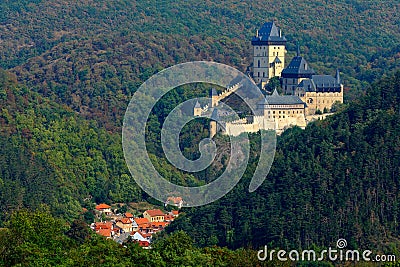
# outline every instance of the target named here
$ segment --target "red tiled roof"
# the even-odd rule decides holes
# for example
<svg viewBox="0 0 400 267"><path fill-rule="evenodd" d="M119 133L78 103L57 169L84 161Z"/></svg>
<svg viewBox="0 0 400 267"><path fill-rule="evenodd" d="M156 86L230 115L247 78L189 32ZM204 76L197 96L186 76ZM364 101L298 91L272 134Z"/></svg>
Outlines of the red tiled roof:
<svg viewBox="0 0 400 267"><path fill-rule="evenodd" d="M98 210L108 209L112 207L104 203L101 204L97 205L96 208Z"/></svg>
<svg viewBox="0 0 400 267"><path fill-rule="evenodd" d="M175 204L179 204L182 200L182 197L168 197L167 200L167 202L171 202Z"/></svg>
<svg viewBox="0 0 400 267"><path fill-rule="evenodd" d="M165 214L159 209L155 209L153 210L149 210L145 211L152 217L159 216L164 216Z"/></svg>
<svg viewBox="0 0 400 267"><path fill-rule="evenodd" d="M128 213L125 213L125 217L128 218L133 218L134 216L130 213L126 212Z"/></svg>
<svg viewBox="0 0 400 267"><path fill-rule="evenodd" d="M112 222L98 222L96 223L95 224L95 228L96 230L103 229L112 229Z"/></svg>
<svg viewBox="0 0 400 267"><path fill-rule="evenodd" d="M144 224L148 224L149 222L150 221L146 218L136 218L134 219L138 226Z"/></svg>
<svg viewBox="0 0 400 267"><path fill-rule="evenodd" d="M151 244L147 241L139 241L138 244L139 242L139 246L143 247L147 247Z"/></svg>
<svg viewBox="0 0 400 267"><path fill-rule="evenodd" d="M176 210L172 210L172 214L174 215L178 215L179 213L180 212Z"/></svg>
<svg viewBox="0 0 400 267"><path fill-rule="evenodd" d="M111 229L101 229L95 232L97 232L97 233L103 236L107 237L111 237Z"/></svg>
<svg viewBox="0 0 400 267"><path fill-rule="evenodd" d="M130 219L128 218L122 218L117 221L119 221L123 223L124 224L131 224L132 223Z"/></svg>

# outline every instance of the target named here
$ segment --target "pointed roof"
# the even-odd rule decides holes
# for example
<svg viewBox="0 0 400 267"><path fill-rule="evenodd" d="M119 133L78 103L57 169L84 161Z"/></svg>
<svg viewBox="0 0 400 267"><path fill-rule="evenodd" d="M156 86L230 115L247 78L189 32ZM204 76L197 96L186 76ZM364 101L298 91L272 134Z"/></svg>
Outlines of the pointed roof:
<svg viewBox="0 0 400 267"><path fill-rule="evenodd" d="M210 94L210 96L218 96L218 94L215 88L212 88Z"/></svg>
<svg viewBox="0 0 400 267"><path fill-rule="evenodd" d="M134 218L133 214L132 214L128 212L126 212L125 215L126 218Z"/></svg>
<svg viewBox="0 0 400 267"><path fill-rule="evenodd" d="M219 120L218 109L216 108L214 108L212 114L210 118L212 120L217 121Z"/></svg>
<svg viewBox="0 0 400 267"><path fill-rule="evenodd" d="M131 235L132 235L132 239L139 241L147 241L147 240L144 236L143 238L143 234L137 231L135 232L132 232ZM132 234L133 233L133 236Z"/></svg>
<svg viewBox="0 0 400 267"><path fill-rule="evenodd" d="M199 102L197 100L196 103L194 107L195 108L201 108L201 106Z"/></svg>
<svg viewBox="0 0 400 267"><path fill-rule="evenodd" d="M336 69L336 73L335 77L337 84L340 84L341 80L340 82L340 73L339 69Z"/></svg>
<svg viewBox="0 0 400 267"><path fill-rule="evenodd" d="M282 62L277 55L274 60L274 63L282 63Z"/></svg>
<svg viewBox="0 0 400 267"><path fill-rule="evenodd" d="M284 44L286 42L286 38L285 37L281 35L281 33L280 29L276 26L274 21L270 22L268 22L264 23L262 27L257 31L257 35L252 38L252 43L253 45L257 45L261 42L265 42L270 43L270 42L275 43L280 43Z"/></svg>
<svg viewBox="0 0 400 267"><path fill-rule="evenodd" d="M307 78L311 77L311 75L315 74L315 71L310 67L308 63L304 58L300 56L295 56L292 60L288 66L288 67L283 70L282 71L282 77L285 78L290 78L294 76L303 78Z"/></svg>

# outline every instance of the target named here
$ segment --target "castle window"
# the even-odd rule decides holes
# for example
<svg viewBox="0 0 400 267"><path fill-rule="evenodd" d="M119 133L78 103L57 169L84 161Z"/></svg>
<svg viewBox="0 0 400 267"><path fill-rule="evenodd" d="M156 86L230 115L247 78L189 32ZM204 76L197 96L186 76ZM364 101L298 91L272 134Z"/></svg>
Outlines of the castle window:
<svg viewBox="0 0 400 267"><path fill-rule="evenodd" d="M260 68L260 60L258 60L258 68Z"/></svg>

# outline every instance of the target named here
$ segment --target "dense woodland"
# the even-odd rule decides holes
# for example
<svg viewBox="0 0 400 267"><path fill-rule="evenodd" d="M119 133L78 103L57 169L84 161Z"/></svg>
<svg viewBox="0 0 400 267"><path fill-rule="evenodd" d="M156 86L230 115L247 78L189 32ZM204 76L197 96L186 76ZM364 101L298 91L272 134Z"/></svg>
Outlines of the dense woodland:
<svg viewBox="0 0 400 267"><path fill-rule="evenodd" d="M7 229L0 229L0 266L7 266L131 266L146 267L153 266L157 267L178 266L241 266L245 267L252 266L290 266L290 262L281 263L276 260L268 262L259 262L255 251L246 249L232 250L217 247L199 248L194 245L192 240L186 233L179 231L158 240L153 245L153 249L145 250L135 243L128 241L123 247L112 240L108 240L92 232L83 221L77 220L70 225L66 225L65 221L53 217L45 206L33 211L22 210L15 212L6 225Z"/></svg>
<svg viewBox="0 0 400 267"><path fill-rule="evenodd" d="M254 250L266 244L273 247L294 248L327 247L340 238L347 238L350 247L369 247L397 253L400 247L400 207L398 190L400 173L400 71L400 7L396 0L374 2L357 0L323 1L287 1L276 2L231 0L222 2L199 1L88 1L22 0L0 2L0 228L0 264L45 265L94 265L99 262L113 267L120 261L122 266L135 259L144 266L167 266L191 262L212 266L256 265ZM301 53L318 73L333 74L339 67L345 88L345 103L336 115L310 125L304 130L292 128L278 138L277 151L272 169L263 185L255 192L249 193L247 187L257 162L258 134L251 135L252 157L245 176L232 192L215 203L202 207L182 210L186 213L171 225L168 236L160 239L160 247L152 251L141 251L135 244L124 248L90 234L81 241L69 233L79 224L82 208L101 202L107 203L145 201L158 204L138 187L129 173L123 157L120 132L124 113L130 99L141 83L158 71L173 64L196 60L211 60L228 64L244 71L251 62L250 40L261 23L275 19L287 39L288 61L296 52L296 42L300 44ZM178 88L165 96L154 108L148 122L147 146L155 167L174 183L186 185L204 184L220 172L223 164L217 164L195 175L177 171L164 157L159 142L159 130L165 117L178 103L193 97L207 96L209 85L192 85ZM182 130L181 147L187 158L197 158L197 143L208 134L207 122L198 120ZM169 248L179 254L162 255L164 240L169 240L169 235L188 243L188 250ZM39 218L45 218L54 231L36 233ZM217 143L227 147L226 137L216 136ZM67 250L52 262L50 255L59 255L62 248ZM150 254L154 263L144 262ZM29 232L20 232L25 226Z"/></svg>
<svg viewBox="0 0 400 267"><path fill-rule="evenodd" d="M293 128L286 131L278 138L277 149L274 162L265 182L256 192L249 193L247 188L257 161L249 165L246 176L227 196L212 204L198 208L185 210L187 214L174 222L169 231L180 229L190 234L199 245L208 245L212 240L217 244L234 248L246 246L259 247L265 244L287 248L300 247L304 248L332 244L339 238L346 238L353 247L368 246L398 250L400 231L399 225L400 145L400 71L393 77L384 79L372 85L367 91L367 95L325 120L312 123L304 130ZM257 143L257 138L252 139Z"/></svg>
<svg viewBox="0 0 400 267"><path fill-rule="evenodd" d="M346 88L346 99L355 99L369 83L399 67L400 12L398 3L394 0L377 2L354 0L326 1L322 0L293 1L285 0L277 2L231 0L227 2L204 1L200 3L192 0L183 3L174 1L131 1L123 0L111 1L75 1L73 5L63 1L45 0L41 1L1 1L0 8L1 45L0 50L0 67L11 70L32 89L53 100L65 104L86 117L95 119L109 130L118 131L125 108L132 94L145 79L162 68L178 63L195 60L212 60L232 65L244 72L251 61L250 39L265 21L276 20L287 39L288 60L295 55L296 43L300 44L302 53L317 72L334 75L336 67L340 69Z"/></svg>

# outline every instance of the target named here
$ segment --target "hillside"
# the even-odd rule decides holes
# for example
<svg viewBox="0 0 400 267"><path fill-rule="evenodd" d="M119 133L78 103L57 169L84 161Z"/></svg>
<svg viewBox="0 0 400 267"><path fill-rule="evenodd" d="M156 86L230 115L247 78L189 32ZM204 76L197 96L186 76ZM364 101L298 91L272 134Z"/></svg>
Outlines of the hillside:
<svg viewBox="0 0 400 267"><path fill-rule="evenodd" d="M191 0L183 3L171 1L130 1L118 0L111 3L107 1L77 1L72 5L62 1L44 0L39 1L3 1L0 5L2 35L0 51L0 67L13 70L19 79L43 95L67 105L84 116L99 121L110 130L118 130L121 117L132 94L143 81L155 72L166 66L193 60L212 60L232 65L243 71L250 62L250 40L259 26L266 20L276 20L289 41L287 48L289 58L295 54L296 41L300 43L302 52L317 72L333 74L336 68L340 68L345 86L349 87L346 98L354 99L367 84L399 67L400 48L398 42L400 35L399 5L396 0L373 2L352 0L330 1L283 1L275 3L262 1L199 2Z"/></svg>
<svg viewBox="0 0 400 267"><path fill-rule="evenodd" d="M0 70L0 108L0 143L2 148L0 152L0 198L1 208L0 225L4 218L9 216L12 211L24 207L35 208L44 203L49 205L55 213L61 215L66 219L71 219L81 212L84 198L92 197L96 201L107 201L112 197L115 201L142 200L142 193L130 177L123 158L120 137L116 134L111 134L100 128L95 121L87 121L81 118L69 108L52 102L35 93L30 91L27 87L17 84L14 77L4 71Z"/></svg>
<svg viewBox="0 0 400 267"><path fill-rule="evenodd" d="M257 248L266 244L286 248L307 248L331 245L340 237L347 238L350 247L367 246L384 251L398 251L400 242L400 204L399 200L400 154L400 7L398 0L376 1L348 0L331 1L317 0L269 2L260 0L249 1L181 1L79 0L75 1L55 0L16 1L4 0L0 4L0 227L6 226L9 230L0 229L0 263L25 264L30 261L43 265L77 261L88 266L108 260L114 264L126 256L122 264L129 265L129 260L143 261L144 266L199 261L209 265L256 264L255 252L244 248ZM177 219L167 231L183 230L193 238L194 244L183 234L183 241L190 245L188 250L172 249L179 255L163 253L164 248L171 248L164 242L153 252L138 252L136 247L122 248L94 237L82 245L77 243L65 234L69 224L78 218L83 208L101 202L114 203L118 202L147 201L158 204L140 189L131 177L124 161L121 143L121 124L128 102L138 87L153 74L173 64L196 60L212 60L228 64L244 71L251 62L250 40L261 23L275 19L288 40L288 59L295 54L296 42L300 43L301 52L317 73L334 74L339 67L345 86L346 104L340 112L326 120L313 123L304 130L292 128L279 137L275 162L264 184L256 192L248 193L248 185L257 160L258 134L251 135L252 157L244 178L227 196L208 206L183 210L186 214ZM164 118L175 105L189 98L207 95L208 86L180 87L164 97L154 108L148 122L147 148L156 168L170 180L180 185L198 185L209 181L211 175L223 170L223 163L195 175L178 171L166 161L160 147L159 132ZM10 226L22 208L22 225L34 223L23 216L41 207L47 205L52 214L37 212L38 216L49 219L50 227L60 227L55 232L12 239L18 228ZM209 133L204 121L198 121L183 128L180 144L188 158L198 158L198 141ZM67 252L54 261L50 257L62 249L64 244ZM217 248L199 248L214 245L243 249L237 251ZM32 250L28 250L24 243L33 236ZM154 256L155 262L148 263L142 258ZM217 135L216 141L224 143L226 138ZM12 255L21 255L22 262ZM99 254L98 247L106 249Z"/></svg>
<svg viewBox="0 0 400 267"><path fill-rule="evenodd" d="M400 234L398 222L400 218L400 204L399 200L400 174L400 71L395 76L384 79L372 85L367 91L367 95L340 112L323 121L312 123L304 131L298 128L288 130L278 138L276 157L270 172L261 187L253 193L248 193L248 184L256 165L249 165L246 176L234 190L217 202L200 208L186 209L187 215L179 218L168 230L173 231L180 229L190 234L199 245L209 244L210 240L218 240L219 245L235 248L246 246L257 248L267 244L284 248L291 248L332 245L339 238L345 238L351 247L372 247L383 250L398 247Z"/></svg>

